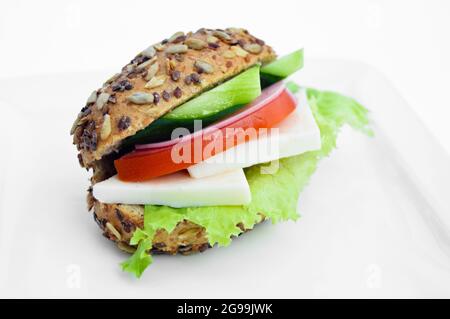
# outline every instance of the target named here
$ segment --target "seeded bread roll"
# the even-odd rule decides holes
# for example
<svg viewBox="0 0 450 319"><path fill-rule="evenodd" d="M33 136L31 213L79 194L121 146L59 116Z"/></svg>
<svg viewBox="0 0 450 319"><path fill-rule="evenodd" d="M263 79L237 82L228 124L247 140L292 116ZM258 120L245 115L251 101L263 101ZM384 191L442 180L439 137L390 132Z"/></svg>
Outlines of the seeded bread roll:
<svg viewBox="0 0 450 319"><path fill-rule="evenodd" d="M90 210L93 209L94 220L103 231L105 237L117 243L118 247L123 250L130 253L134 252L135 247L129 246L129 241L135 229L138 227L142 229L144 221L144 205L136 205L104 204L94 199L90 192L88 195L88 202L90 206ZM210 247L205 229L201 226L185 220L178 224L170 234L167 231L159 229L156 233L153 240L152 254L175 254L180 253L185 255L197 252L202 252ZM237 225L244 231L246 231L242 225ZM260 221L264 220L263 215Z"/></svg>
<svg viewBox="0 0 450 319"><path fill-rule="evenodd" d="M94 162L99 160L104 156L120 149L121 141L141 130L169 111L206 90L228 79L258 63L268 63L276 58L274 51L261 40L251 35L244 29L229 28L225 30L201 29L194 33L177 32L168 39L147 48L138 55L117 74L108 80L101 89L92 92L73 125L71 132L74 136L73 140L79 151L80 164L84 167L92 167Z"/></svg>

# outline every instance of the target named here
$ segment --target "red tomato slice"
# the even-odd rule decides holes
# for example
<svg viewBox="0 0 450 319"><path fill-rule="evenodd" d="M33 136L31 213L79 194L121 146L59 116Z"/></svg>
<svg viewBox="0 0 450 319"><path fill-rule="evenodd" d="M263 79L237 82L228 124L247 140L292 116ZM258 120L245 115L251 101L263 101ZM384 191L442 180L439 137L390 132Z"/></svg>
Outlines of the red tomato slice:
<svg viewBox="0 0 450 319"><path fill-rule="evenodd" d="M257 137L263 129L267 129L275 126L295 110L296 104L295 98L285 88L277 92L275 97L262 94L253 104L257 105L254 112L243 111L243 117L234 117L230 124L230 119L225 119L227 125L223 128L219 125L206 128L199 132L183 137L175 144L159 148L139 149L124 156L114 162L120 180L133 182L147 180L179 171L246 141Z"/></svg>

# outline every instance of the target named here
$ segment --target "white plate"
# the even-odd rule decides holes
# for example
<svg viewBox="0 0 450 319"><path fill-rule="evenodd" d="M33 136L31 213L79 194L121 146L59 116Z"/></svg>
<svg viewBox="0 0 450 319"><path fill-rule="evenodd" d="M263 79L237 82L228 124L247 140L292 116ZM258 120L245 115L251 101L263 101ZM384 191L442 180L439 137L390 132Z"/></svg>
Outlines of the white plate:
<svg viewBox="0 0 450 319"><path fill-rule="evenodd" d="M371 68L357 62L322 60L308 60L307 67L297 75L300 83L325 89L333 89L355 97L371 110L376 136L371 139L345 128L339 139L339 147L330 157L324 160L299 200L299 207L302 217L297 223L289 222L273 226L267 223L238 238L228 248L215 248L193 256L157 256L140 281L120 271L118 264L127 257L102 236L85 206L85 190L88 186L88 173L78 167L75 150L68 132L74 118L92 89L100 85L109 74L74 74L17 79L2 83L0 96L2 115L0 150L0 297L134 297L157 298L234 297L450 297L450 158L440 147L385 78Z"/></svg>

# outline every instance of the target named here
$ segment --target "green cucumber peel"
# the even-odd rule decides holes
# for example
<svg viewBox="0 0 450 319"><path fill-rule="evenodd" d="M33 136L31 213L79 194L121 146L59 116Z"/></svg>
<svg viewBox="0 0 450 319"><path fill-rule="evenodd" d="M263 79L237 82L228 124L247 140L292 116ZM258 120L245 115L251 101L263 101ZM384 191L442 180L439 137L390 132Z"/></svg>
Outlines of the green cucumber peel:
<svg viewBox="0 0 450 319"><path fill-rule="evenodd" d="M269 75L280 78L285 78L289 76L299 70L303 67L303 49L295 51L276 60L262 67L261 68L260 72L265 75Z"/></svg>
<svg viewBox="0 0 450 319"><path fill-rule="evenodd" d="M164 116L165 119L199 119L213 115L233 106L246 104L254 100L261 94L260 79L259 74L260 70L259 66L254 66L229 80L208 91L205 92L183 104Z"/></svg>

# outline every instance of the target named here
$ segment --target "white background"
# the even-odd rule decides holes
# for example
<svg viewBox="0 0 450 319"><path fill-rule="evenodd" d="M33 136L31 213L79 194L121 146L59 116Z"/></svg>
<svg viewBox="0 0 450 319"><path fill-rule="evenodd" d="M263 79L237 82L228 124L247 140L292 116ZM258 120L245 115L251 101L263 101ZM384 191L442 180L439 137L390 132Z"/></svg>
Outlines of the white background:
<svg viewBox="0 0 450 319"><path fill-rule="evenodd" d="M141 49L180 30L194 30L203 26L212 27L243 26L271 44L281 55L304 45L307 57L331 57L360 60L376 67L388 77L419 115L444 147L450 152L450 104L449 100L450 68L450 2L446 0L388 1L365 0L317 1L282 0L274 1L250 1L238 0L216 1L209 0L133 1L67 1L49 0L33 1L1 0L0 8L0 78L34 74L119 69ZM87 95L80 97L80 109ZM105 78L110 74L105 71Z"/></svg>
<svg viewBox="0 0 450 319"><path fill-rule="evenodd" d="M449 152L450 136L448 90L450 69L450 1L444 1L244 1L104 1L2 1L0 7L0 105L3 123L0 129L0 199L0 296L78 297L95 296L187 297L222 296L264 297L333 296L436 297L449 296L448 194L450 175L446 160L407 110L409 103ZM126 256L100 237L98 228L85 211L84 193L88 174L77 167L74 148L67 133L72 120L84 103L96 81L109 76L143 48L180 30L194 30L203 26L215 27L242 26L270 43L281 55L302 46L306 48L306 66L296 79L322 86L326 83L340 91L344 88L370 108L378 124L388 128L373 141L359 135L346 134L338 153L324 162L301 197L302 222L259 227L234 243L232 249L214 249L191 258L160 257L139 283L120 271L116 264ZM360 64L311 59L314 57L335 58L363 61L382 71L407 100L407 105L381 80L370 79ZM70 277L81 271L79 289L72 289ZM44 73L62 74L58 77L29 77ZM20 82L4 80L27 76ZM448 209L429 208L432 203ZM8 103L1 104L2 96L8 96ZM396 142L391 150L384 142ZM41 154L29 161L30 154ZM380 280L372 282L374 273ZM267 252L276 256L267 259ZM282 241L284 251L278 252Z"/></svg>

